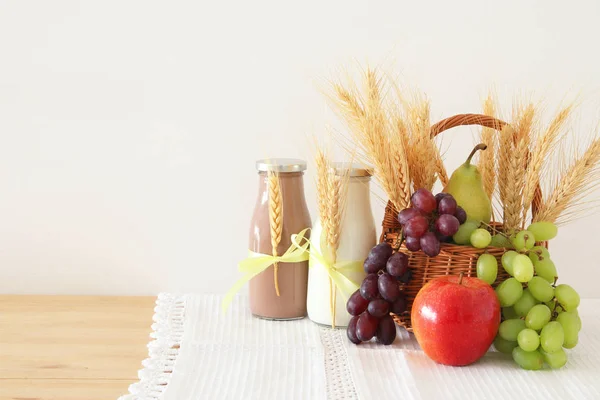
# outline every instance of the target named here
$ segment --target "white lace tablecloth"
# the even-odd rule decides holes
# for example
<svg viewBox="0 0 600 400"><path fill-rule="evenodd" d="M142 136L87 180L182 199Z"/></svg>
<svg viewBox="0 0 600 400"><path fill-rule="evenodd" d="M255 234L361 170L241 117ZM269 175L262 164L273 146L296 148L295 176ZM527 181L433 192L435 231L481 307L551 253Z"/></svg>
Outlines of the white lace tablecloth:
<svg viewBox="0 0 600 400"><path fill-rule="evenodd" d="M525 371L518 368L509 357L490 351L478 363L465 367L448 367L434 363L422 352L413 336L401 328L393 346L383 346L372 343L355 346L347 340L345 330L334 330L318 326L309 320L278 322L253 318L248 309L246 297L238 296L226 314L222 312L220 306L221 297L212 295L175 295L161 294L157 301L153 339L149 346L149 358L143 362L144 369L139 372L140 382L131 385L129 395L122 396L121 400L280 399L530 399L592 400L600 399L600 300L583 300L579 310L583 321L579 345L569 353L569 363L562 370Z"/></svg>

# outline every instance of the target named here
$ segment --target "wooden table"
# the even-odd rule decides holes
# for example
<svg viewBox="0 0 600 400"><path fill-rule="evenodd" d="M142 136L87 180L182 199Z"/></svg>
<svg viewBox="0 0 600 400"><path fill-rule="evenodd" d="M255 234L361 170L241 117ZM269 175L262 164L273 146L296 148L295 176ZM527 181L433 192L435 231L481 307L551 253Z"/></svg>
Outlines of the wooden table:
<svg viewBox="0 0 600 400"><path fill-rule="evenodd" d="M151 297L48 296L0 296L0 400L111 400L127 393L128 385L138 380L137 372L141 367L141 361L146 358L155 298Z"/></svg>

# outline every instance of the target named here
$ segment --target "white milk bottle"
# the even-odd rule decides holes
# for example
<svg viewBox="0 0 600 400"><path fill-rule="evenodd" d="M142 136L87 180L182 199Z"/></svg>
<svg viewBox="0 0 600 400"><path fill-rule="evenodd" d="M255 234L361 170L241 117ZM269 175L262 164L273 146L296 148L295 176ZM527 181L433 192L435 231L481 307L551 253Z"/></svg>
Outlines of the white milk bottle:
<svg viewBox="0 0 600 400"><path fill-rule="evenodd" d="M358 271L346 273L347 277L357 284L361 284L366 274L362 268L362 263L366 258L369 252L376 244L376 230L370 202L370 188L371 170L356 164L333 163L336 175L348 174L345 207L342 218L339 244L336 256L336 264L352 261L360 261L361 267ZM309 272L307 302L307 310L309 318L316 323L331 326L333 325L332 314L332 304L335 304L335 327L347 327L352 316L346 311L346 299L340 290L334 286L335 294L332 290L331 282L327 269L312 256L309 261ZM318 218L313 225L311 236L311 251L322 254L320 239L322 232L322 224ZM332 296L335 296L335 302L332 302Z"/></svg>

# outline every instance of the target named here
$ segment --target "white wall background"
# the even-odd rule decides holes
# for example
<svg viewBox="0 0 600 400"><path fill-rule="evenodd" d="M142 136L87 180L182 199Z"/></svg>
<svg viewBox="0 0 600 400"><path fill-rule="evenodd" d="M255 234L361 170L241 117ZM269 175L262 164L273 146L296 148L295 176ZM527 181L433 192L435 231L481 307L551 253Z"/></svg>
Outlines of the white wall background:
<svg viewBox="0 0 600 400"><path fill-rule="evenodd" d="M326 79L338 76L336 71L361 64L383 65L400 76L401 80L424 91L431 100L433 120L457 113L479 111L482 98L493 84L507 108L519 92L544 101L553 110L564 97L580 96L586 103L577 135L587 138L599 117L600 59L598 52L600 5L599 1L461 1L443 2L338 0L332 1L150 1L0 0L0 293L152 294L161 291L224 292L237 276L235 263L245 255L248 225L256 194L255 158L281 156L310 158L309 134L324 132L324 125L335 121L317 88ZM596 245L600 217L594 216L564 227L551 247L563 281L573 284L586 297L598 297L600 246ZM457 166L470 148L476 128L454 131L445 141L449 170ZM306 180L311 211L316 215L311 174ZM378 219L383 207L375 202Z"/></svg>

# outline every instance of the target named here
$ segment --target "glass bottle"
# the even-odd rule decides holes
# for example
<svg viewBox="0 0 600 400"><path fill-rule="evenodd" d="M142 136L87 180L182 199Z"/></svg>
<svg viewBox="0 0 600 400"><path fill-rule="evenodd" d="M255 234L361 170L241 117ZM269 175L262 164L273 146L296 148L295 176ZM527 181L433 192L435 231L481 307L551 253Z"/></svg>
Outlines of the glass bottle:
<svg viewBox="0 0 600 400"><path fill-rule="evenodd" d="M359 260L364 261L372 247L376 246L376 229L370 202L370 183L371 171L357 164L350 165L346 164L334 163L335 174L349 173L345 206L340 229L340 239L336 257L338 262ZM329 276L325 268L312 258L310 262L307 307L308 315L311 320L317 323L332 326L332 316L330 302L330 283ZM346 310L346 302L339 289L336 289L335 314L335 327L346 327L352 317ZM322 254L320 243L322 228L321 222L317 218L311 233L311 243L312 249ZM366 274L362 271L347 274L351 280L360 285Z"/></svg>
<svg viewBox="0 0 600 400"><path fill-rule="evenodd" d="M282 230L281 239L277 248L277 255L283 255L291 244L291 235L311 227L311 221L305 198L303 176L306 169L306 161L297 159L270 159L256 161L259 178L258 196L251 223L249 237L249 249L254 252L271 255L272 249L269 210L269 171L278 173L282 204ZM306 302L308 275L308 261L294 263L278 263L277 279L279 290L279 297L275 288L275 273L273 264L249 281L249 296L251 312L258 317L276 320L284 320L299 319L306 316Z"/></svg>

